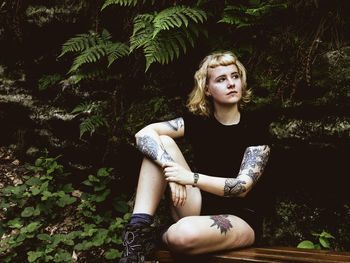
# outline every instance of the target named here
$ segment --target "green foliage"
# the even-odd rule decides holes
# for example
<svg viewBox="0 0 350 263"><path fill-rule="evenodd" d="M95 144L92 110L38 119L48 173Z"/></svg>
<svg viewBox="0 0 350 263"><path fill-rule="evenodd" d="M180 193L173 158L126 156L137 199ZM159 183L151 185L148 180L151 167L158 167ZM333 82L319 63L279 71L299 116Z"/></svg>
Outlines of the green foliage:
<svg viewBox="0 0 350 263"><path fill-rule="evenodd" d="M103 115L103 111L106 107L106 103L88 102L86 102L79 105L73 109L72 113L75 114L79 115L83 115L85 116L83 120L80 125L80 137L81 139L85 132L90 132L90 136L100 127L104 127L102 126L108 127L108 121L104 114Z"/></svg>
<svg viewBox="0 0 350 263"><path fill-rule="evenodd" d="M330 239L335 239L335 237L328 233L324 231L323 232L319 234L319 233L312 232L312 235L318 238L318 243L313 243L312 241L306 240L299 243L297 247L299 248L316 249L320 249L324 248L327 249L331 249L330 243Z"/></svg>
<svg viewBox="0 0 350 263"><path fill-rule="evenodd" d="M146 59L146 72L152 63L157 62L163 64L167 64L175 59L175 55L178 59L181 49L185 54L187 50L186 43L188 40L193 47L194 45L194 36L198 36L199 32L205 32L198 24L203 23L207 18L206 12L200 9L183 6L174 6L165 9L159 12L141 14L136 16L134 19L134 27L132 36L130 38L130 52L134 51L135 49L142 48Z"/></svg>
<svg viewBox="0 0 350 263"><path fill-rule="evenodd" d="M49 87L56 84L57 83L61 80L62 80L62 76L58 74L55 74L51 75L45 75L39 79L39 90L45 90Z"/></svg>
<svg viewBox="0 0 350 263"><path fill-rule="evenodd" d="M25 176L26 181L22 185L9 186L0 190L3 196L0 205L0 209L6 209L5 216L8 219L1 222L3 230L6 232L12 229L12 234L0 241L0 253L11 252L6 254L4 261L6 262L17 256L16 251L20 251L24 248L28 253L28 262L36 262L40 258L47 262L53 258L57 262L72 262L63 256L66 252L63 250L58 250L51 244L41 251L32 251L35 247L30 245L36 242L40 239L44 238L43 232L48 221L56 219L64 208L76 202L77 198L71 195L73 189L71 184L65 184L64 179L68 174L63 172L63 167L57 161L60 157L51 158L46 156L37 159L34 166L28 168L35 173L33 177Z"/></svg>
<svg viewBox="0 0 350 263"><path fill-rule="evenodd" d="M76 82L79 82L81 79L93 77L97 76L103 72L100 67L98 67L90 71L84 70L84 66L90 65L99 62L108 61L107 68L111 66L116 60L126 55L129 53L129 49L127 45L123 43L119 42L112 42L112 36L108 31L104 29L101 34L101 35L93 31L89 31L89 33L79 34L65 42L62 47L62 51L59 57L61 57L67 53L72 52L77 53L72 65L68 73L74 73L77 77Z"/></svg>
<svg viewBox="0 0 350 263"><path fill-rule="evenodd" d="M279 3L280 1L273 0L265 1L256 0L247 1L247 5L237 5L236 3L233 5L227 5L224 10L222 17L218 22L221 23L226 23L234 25L238 28L257 25L257 24L261 24L261 19L275 11L275 9L282 8L287 8L288 4L286 3Z"/></svg>
<svg viewBox="0 0 350 263"><path fill-rule="evenodd" d="M135 0L106 0L101 9L102 10L107 7L114 4L122 6L136 6L137 4L142 2L143 5L147 0L141 0L143 1ZM153 0L151 1L152 5L155 3L155 0Z"/></svg>
<svg viewBox="0 0 350 263"><path fill-rule="evenodd" d="M87 251L94 248L102 250L100 254L106 259L116 259L120 257L122 252L118 249L121 244L121 232L130 216L129 207L122 197L117 197L107 200L111 192L111 175L112 169L104 168L99 169L96 175L89 175L83 184L92 188L88 193L72 196L72 192L80 192L73 188L72 184L65 183L66 174L63 170L63 166L57 162L60 156L53 158L45 156L37 159L34 166L30 167L35 176L26 176L23 184L15 186L9 186L0 190L2 196L0 207L5 218L0 223L2 233L9 233L0 242L0 262L17 262L26 255L28 262L73 262L72 251ZM62 215L68 223L65 211L76 210L71 217L71 222L78 222L71 231L56 232L53 223L62 219ZM113 205L110 209L102 213L98 206L104 206L112 201ZM124 216L114 216L118 214Z"/></svg>

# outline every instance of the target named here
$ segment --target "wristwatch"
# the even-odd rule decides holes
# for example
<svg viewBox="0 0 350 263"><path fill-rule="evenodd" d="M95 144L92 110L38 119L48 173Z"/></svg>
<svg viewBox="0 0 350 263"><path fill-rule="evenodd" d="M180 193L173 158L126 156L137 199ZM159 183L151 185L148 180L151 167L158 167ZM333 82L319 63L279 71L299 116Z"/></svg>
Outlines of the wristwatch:
<svg viewBox="0 0 350 263"><path fill-rule="evenodd" d="M199 174L197 173L193 173L193 176L194 182L192 186L192 187L196 187L198 182L199 176Z"/></svg>

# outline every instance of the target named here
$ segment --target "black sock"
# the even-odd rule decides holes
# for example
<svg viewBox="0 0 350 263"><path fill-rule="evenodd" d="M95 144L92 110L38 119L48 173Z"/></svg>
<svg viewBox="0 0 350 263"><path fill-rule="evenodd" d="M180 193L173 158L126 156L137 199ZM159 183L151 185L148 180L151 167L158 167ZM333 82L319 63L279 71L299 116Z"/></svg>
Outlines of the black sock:
<svg viewBox="0 0 350 263"><path fill-rule="evenodd" d="M151 225L153 220L153 216L145 213L134 213L133 215L132 213L130 220L130 224L134 225L145 226L149 226Z"/></svg>

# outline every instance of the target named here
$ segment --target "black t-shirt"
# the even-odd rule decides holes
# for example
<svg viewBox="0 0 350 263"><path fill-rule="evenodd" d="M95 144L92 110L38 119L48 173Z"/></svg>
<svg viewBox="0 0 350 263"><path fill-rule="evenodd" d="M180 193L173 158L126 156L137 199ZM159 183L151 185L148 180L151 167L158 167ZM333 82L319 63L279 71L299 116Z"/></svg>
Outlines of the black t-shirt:
<svg viewBox="0 0 350 263"><path fill-rule="evenodd" d="M229 178L233 178L237 177L246 148L251 146L266 145L270 145L270 138L268 130L268 124L261 119L254 118L246 113L241 113L240 122L234 125L222 125L214 116L207 118L190 114L184 115L185 131L185 137L192 146L194 158L194 164L196 168L196 172L212 176ZM251 192L244 198L229 198L217 196L213 194L202 191L202 214L225 213L233 212L237 209L247 208L255 211L254 199L250 198Z"/></svg>

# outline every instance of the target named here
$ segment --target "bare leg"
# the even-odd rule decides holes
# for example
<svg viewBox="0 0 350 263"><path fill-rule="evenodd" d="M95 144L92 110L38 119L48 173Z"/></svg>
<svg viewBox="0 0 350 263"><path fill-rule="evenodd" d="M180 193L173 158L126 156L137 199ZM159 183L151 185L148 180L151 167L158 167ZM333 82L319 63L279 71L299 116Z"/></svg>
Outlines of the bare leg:
<svg viewBox="0 0 350 263"><path fill-rule="evenodd" d="M166 187L166 182L163 173L162 168L149 159L144 158L141 168L140 173L136 195L136 198L133 213L146 213L154 216L155 212ZM171 206L173 216L175 221L185 216L192 215L200 215L201 197L199 189L188 186L187 188L187 199L185 205L181 207L177 207ZM181 152L174 140L167 136L159 136L164 147L173 160L186 168L190 169Z"/></svg>
<svg viewBox="0 0 350 263"><path fill-rule="evenodd" d="M133 213L144 213L154 215L166 187L166 181L164 180L164 176L160 167L152 161L147 158L144 158L141 166L136 195L135 205L134 206Z"/></svg>
<svg viewBox="0 0 350 263"><path fill-rule="evenodd" d="M216 216L191 216L180 219L177 223L173 224L163 236L163 240L168 246L173 251L186 254L197 254L242 247L249 246L254 243L254 231L245 221L238 217L231 215L220 215Z"/></svg>

